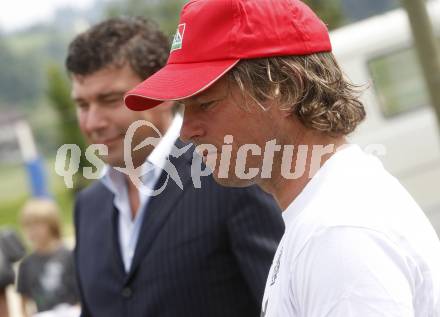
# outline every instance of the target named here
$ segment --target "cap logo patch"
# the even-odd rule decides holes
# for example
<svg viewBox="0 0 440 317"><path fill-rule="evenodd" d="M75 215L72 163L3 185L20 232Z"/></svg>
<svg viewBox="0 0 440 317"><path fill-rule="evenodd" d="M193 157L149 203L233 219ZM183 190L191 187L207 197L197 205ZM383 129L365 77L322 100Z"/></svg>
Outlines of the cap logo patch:
<svg viewBox="0 0 440 317"><path fill-rule="evenodd" d="M171 52L181 49L182 47L186 23L182 24L179 24L176 32L174 36L171 48Z"/></svg>

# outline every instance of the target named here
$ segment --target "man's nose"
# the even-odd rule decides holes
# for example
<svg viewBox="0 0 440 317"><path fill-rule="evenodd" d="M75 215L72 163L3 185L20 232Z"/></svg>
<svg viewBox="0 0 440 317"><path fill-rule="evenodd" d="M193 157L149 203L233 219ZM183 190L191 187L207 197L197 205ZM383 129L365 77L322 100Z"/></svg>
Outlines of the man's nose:
<svg viewBox="0 0 440 317"><path fill-rule="evenodd" d="M191 142L192 140L197 138L203 136L204 132L204 129L202 128L202 124L191 111L187 111L186 108L183 115L183 121L180 133L180 139L184 142Z"/></svg>
<svg viewBox="0 0 440 317"><path fill-rule="evenodd" d="M95 106L91 106L89 107L87 115L85 125L86 131L89 133L102 129L106 127L108 122L105 116L99 108L99 107Z"/></svg>

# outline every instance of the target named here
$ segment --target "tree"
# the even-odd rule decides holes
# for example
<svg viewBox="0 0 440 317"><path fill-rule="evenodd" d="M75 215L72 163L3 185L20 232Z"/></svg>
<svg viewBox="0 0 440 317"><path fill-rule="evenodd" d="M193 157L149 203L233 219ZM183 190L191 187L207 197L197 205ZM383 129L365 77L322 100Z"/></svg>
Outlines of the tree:
<svg viewBox="0 0 440 317"><path fill-rule="evenodd" d="M173 35L176 29L180 12L182 7L188 0L152 0L148 1L142 0L114 0L110 5L108 9L108 16L117 16L121 14L135 16L145 16L154 19L160 26L165 33L169 35ZM331 30L342 25L344 18L340 0L305 0L304 2L308 4L329 27Z"/></svg>
<svg viewBox="0 0 440 317"><path fill-rule="evenodd" d="M161 1L153 0L149 1L141 0L115 0L108 5L107 16L112 17L121 15L138 16L142 16L150 18L157 22L164 33L172 37L176 30L179 18L179 14L182 7L188 0L159 0Z"/></svg>
<svg viewBox="0 0 440 317"><path fill-rule="evenodd" d="M310 6L315 13L327 24L330 30L334 29L343 25L344 17L341 2L340 0L304 0L305 3Z"/></svg>
<svg viewBox="0 0 440 317"><path fill-rule="evenodd" d="M47 73L48 81L48 98L52 106L58 115L59 123L59 142L58 146L65 144L75 144L79 146L81 150L80 167L79 171L84 170L81 168L88 165L84 155L85 151L85 144L77 123L75 105L74 105L70 95L70 88L67 78L57 65L51 65L48 69ZM73 191L77 192L86 186L89 182L78 172L74 177L74 186Z"/></svg>
<svg viewBox="0 0 440 317"><path fill-rule="evenodd" d="M440 128L440 49L433 32L433 28L430 20L424 0L402 0L402 4L405 8L408 14L409 19L414 37L415 44L430 96L431 102L437 116L437 121Z"/></svg>
<svg viewBox="0 0 440 317"><path fill-rule="evenodd" d="M28 52L20 56L10 49L5 40L0 37L0 103L3 102L8 105L15 107L23 107L23 105L31 100L38 98L42 89L41 80L41 73L38 69L38 60Z"/></svg>

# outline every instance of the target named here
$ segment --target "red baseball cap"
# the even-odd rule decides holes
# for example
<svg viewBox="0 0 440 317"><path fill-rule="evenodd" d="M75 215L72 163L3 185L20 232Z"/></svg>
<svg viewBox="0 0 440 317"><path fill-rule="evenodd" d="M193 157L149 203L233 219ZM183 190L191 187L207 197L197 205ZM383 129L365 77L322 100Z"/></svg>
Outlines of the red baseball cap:
<svg viewBox="0 0 440 317"><path fill-rule="evenodd" d="M179 100L188 98L203 92L235 66L240 60L276 56L301 55L308 55L314 53L331 51L331 45L327 27L315 14L312 10L299 0L192 0L183 7L177 31L175 35L167 65L125 95L125 104L132 110L145 110L153 107L167 100Z"/></svg>

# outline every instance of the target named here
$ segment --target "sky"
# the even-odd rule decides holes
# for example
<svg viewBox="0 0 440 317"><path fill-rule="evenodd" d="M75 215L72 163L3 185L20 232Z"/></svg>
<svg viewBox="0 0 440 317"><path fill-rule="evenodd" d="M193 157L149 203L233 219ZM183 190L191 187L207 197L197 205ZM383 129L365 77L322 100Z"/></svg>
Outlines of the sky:
<svg viewBox="0 0 440 317"><path fill-rule="evenodd" d="M66 7L85 8L89 6L93 3L93 0L0 0L0 29L6 31L11 31L23 28L36 22L43 21L51 18L55 10L60 7Z"/></svg>

